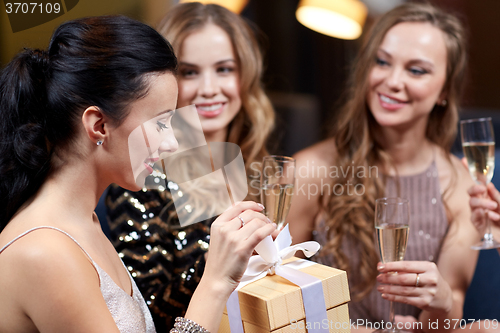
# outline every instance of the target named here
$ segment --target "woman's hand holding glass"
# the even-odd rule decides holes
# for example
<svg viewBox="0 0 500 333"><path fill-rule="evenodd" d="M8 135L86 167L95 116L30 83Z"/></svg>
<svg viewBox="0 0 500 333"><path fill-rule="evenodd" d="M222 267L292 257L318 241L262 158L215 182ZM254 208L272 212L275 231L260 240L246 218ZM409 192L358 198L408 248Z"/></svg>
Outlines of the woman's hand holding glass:
<svg viewBox="0 0 500 333"><path fill-rule="evenodd" d="M401 198L380 198L375 201L375 219L374 224L376 232L380 257L383 263L387 263L403 261L406 250L409 232L410 215L409 210L409 201ZM390 305L389 323L392 324L376 331L378 333L389 333L404 332L395 327L395 314L393 301L389 299ZM392 274L397 273L397 271L389 273Z"/></svg>
<svg viewBox="0 0 500 333"><path fill-rule="evenodd" d="M495 139L491 117L476 119L462 120L460 123L462 144L468 167L470 174L477 184L480 184L485 186L489 184L493 176L493 172L495 164ZM496 248L500 248L500 244L493 236L489 219L488 214L484 214L483 217L485 227L483 229L484 235L482 241L471 247L476 250ZM476 216L476 221L479 221L479 217ZM476 215L480 211L476 210Z"/></svg>
<svg viewBox="0 0 500 333"><path fill-rule="evenodd" d="M383 264L379 264L377 268L380 274L378 275L377 280L380 284L377 290L382 293L382 297L388 300L415 306L423 310L432 311L442 311L447 312L451 311L453 301L451 288L441 275L435 263L427 261L401 261L397 262L388 262Z"/></svg>
<svg viewBox="0 0 500 333"><path fill-rule="evenodd" d="M490 183L486 186L477 184L473 186L467 191L470 196L471 218L473 224L478 231L483 235L487 227L487 222L485 217L487 216L491 224L493 234L496 239L500 238L500 193L496 188L493 183Z"/></svg>

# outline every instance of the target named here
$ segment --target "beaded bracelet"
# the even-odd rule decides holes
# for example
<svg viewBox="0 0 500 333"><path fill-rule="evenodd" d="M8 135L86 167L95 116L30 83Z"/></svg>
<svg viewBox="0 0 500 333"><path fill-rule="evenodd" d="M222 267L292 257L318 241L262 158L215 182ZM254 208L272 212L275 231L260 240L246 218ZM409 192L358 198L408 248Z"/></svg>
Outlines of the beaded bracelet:
<svg viewBox="0 0 500 333"><path fill-rule="evenodd" d="M181 317L177 317L175 320L174 328L170 330L170 333L210 333L210 332L195 322L189 319Z"/></svg>

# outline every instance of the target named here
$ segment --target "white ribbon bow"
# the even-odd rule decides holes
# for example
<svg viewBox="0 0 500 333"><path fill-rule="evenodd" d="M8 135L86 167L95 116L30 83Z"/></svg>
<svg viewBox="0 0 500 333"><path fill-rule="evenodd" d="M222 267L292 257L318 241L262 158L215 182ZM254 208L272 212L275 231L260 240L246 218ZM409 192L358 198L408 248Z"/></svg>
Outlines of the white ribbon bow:
<svg viewBox="0 0 500 333"><path fill-rule="evenodd" d="M306 257L310 257L316 253L320 247L319 243L312 241L305 242L291 246L292 241L287 225L279 234L274 242L270 236L267 237L255 248L259 255L251 257L248 265L239 285L229 298L227 305L227 309L229 321L232 333L244 333L239 305L238 290L250 283L258 280L268 275L272 275L276 274L299 286L302 290L304 308L307 322L311 322L313 327L317 326L313 324L318 322L320 327L327 320L326 309L321 281L310 275L286 266L282 265L282 261L291 257L299 250L303 252ZM328 328L312 328L307 331L313 333L328 332Z"/></svg>

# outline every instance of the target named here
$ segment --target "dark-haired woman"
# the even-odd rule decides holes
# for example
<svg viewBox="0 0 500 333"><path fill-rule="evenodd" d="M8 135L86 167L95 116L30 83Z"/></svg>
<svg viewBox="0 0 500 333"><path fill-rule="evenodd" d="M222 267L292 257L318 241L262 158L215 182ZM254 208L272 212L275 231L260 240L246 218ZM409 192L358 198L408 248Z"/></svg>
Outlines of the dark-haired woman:
<svg viewBox="0 0 500 333"><path fill-rule="evenodd" d="M249 180L255 179L255 164L262 162L262 157L268 154L265 145L274 123L274 111L262 87L263 57L254 31L243 18L223 7L214 4L184 3L171 8L158 27L158 31L171 42L179 61L178 79L179 89L178 108L195 104L205 137L207 142L230 142L240 146ZM177 195L175 185L165 189L133 192L116 186L111 186L105 199L112 242L131 272L150 309L158 331L172 327L175 317L183 314L204 270L211 224L213 219L183 227L179 226L179 218L171 197ZM259 192L256 186L250 186L248 200L256 200ZM196 210L192 210L188 215L195 215ZM224 202L213 198L214 202ZM132 239L130 235L139 235Z"/></svg>
<svg viewBox="0 0 500 333"><path fill-rule="evenodd" d="M169 43L152 28L124 17L98 17L76 20L63 24L55 31L47 51L26 50L15 57L0 74L0 195L0 272L0 332L156 332L145 302L115 250L103 233L94 211L98 199L108 184L115 183L132 190L139 190L144 179L145 163L158 158L159 152L176 150L178 145L169 124L177 102L177 83L174 74L177 62ZM243 202L228 210L215 221L211 236L211 246L204 275L185 317L178 319L175 332L186 332L192 329L216 331L227 298L237 284L255 245L275 229L260 212L261 206L252 202ZM148 140L148 149L131 150L128 139L140 131Z"/></svg>

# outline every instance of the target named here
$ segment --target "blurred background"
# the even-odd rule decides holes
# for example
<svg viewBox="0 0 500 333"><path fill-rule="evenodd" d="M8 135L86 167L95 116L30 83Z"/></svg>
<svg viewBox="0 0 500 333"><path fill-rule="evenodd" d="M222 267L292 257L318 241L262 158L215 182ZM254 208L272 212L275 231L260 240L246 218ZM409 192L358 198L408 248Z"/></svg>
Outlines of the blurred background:
<svg viewBox="0 0 500 333"><path fill-rule="evenodd" d="M347 39L333 37L314 31L299 23L296 14L300 0L241 0L226 0L229 6L236 6L241 15L254 23L256 29L261 31L261 43L265 52L265 71L264 82L278 115L276 132L270 144L271 151L289 155L318 141L326 134L329 120L335 115L353 59L367 31L377 16L406 0L362 0L367 19L359 19L362 29L360 37ZM491 115L494 119L498 143L500 140L500 0L427 0L432 3L459 16L469 32L469 68L462 104L462 118L472 118ZM136 19L154 27L171 7L177 4L178 0L37 0L44 5L58 3L62 9L59 15L53 15L50 20L21 14L16 17L8 17L7 10L16 0L2 0L0 15L0 67L4 66L22 47L46 48L53 30L62 22L80 17L100 15L122 14ZM467 296L465 318L473 319L492 318L490 313L500 314L500 259L496 250L482 251L473 284ZM328 6L334 6L338 3L355 2L359 0L317 0ZM500 172L496 172L493 181L500 189ZM454 146L455 153L460 154L460 143ZM500 150L497 150L497 161L500 161ZM314 0L302 0L302 4Z"/></svg>
<svg viewBox="0 0 500 333"><path fill-rule="evenodd" d="M264 82L279 116L277 130L270 148L277 152L289 155L321 139L325 134L327 120L335 115L352 61L364 36L374 18L406 0L362 0L368 10L361 36L353 41L328 36L312 30L299 23L295 15L300 0L240 0L225 0L230 5L240 7L241 15L253 22L261 32L261 42L265 51L266 67ZM463 100L463 115L467 118L485 114L496 115L500 108L500 10L500 0L428 0L433 4L455 13L462 19L469 32L469 50L470 54L469 69ZM2 67L18 52L24 47L34 47L45 48L54 29L62 22L79 17L110 14L123 14L139 20L154 27L168 10L180 0L37 0L38 3L61 3L66 12L46 23L14 33L5 10L0 10L0 63ZM329 3L352 1L348 0L322 0ZM2 0L4 5L17 0ZM32 20L24 15L23 20ZM497 132L500 136L500 123Z"/></svg>

